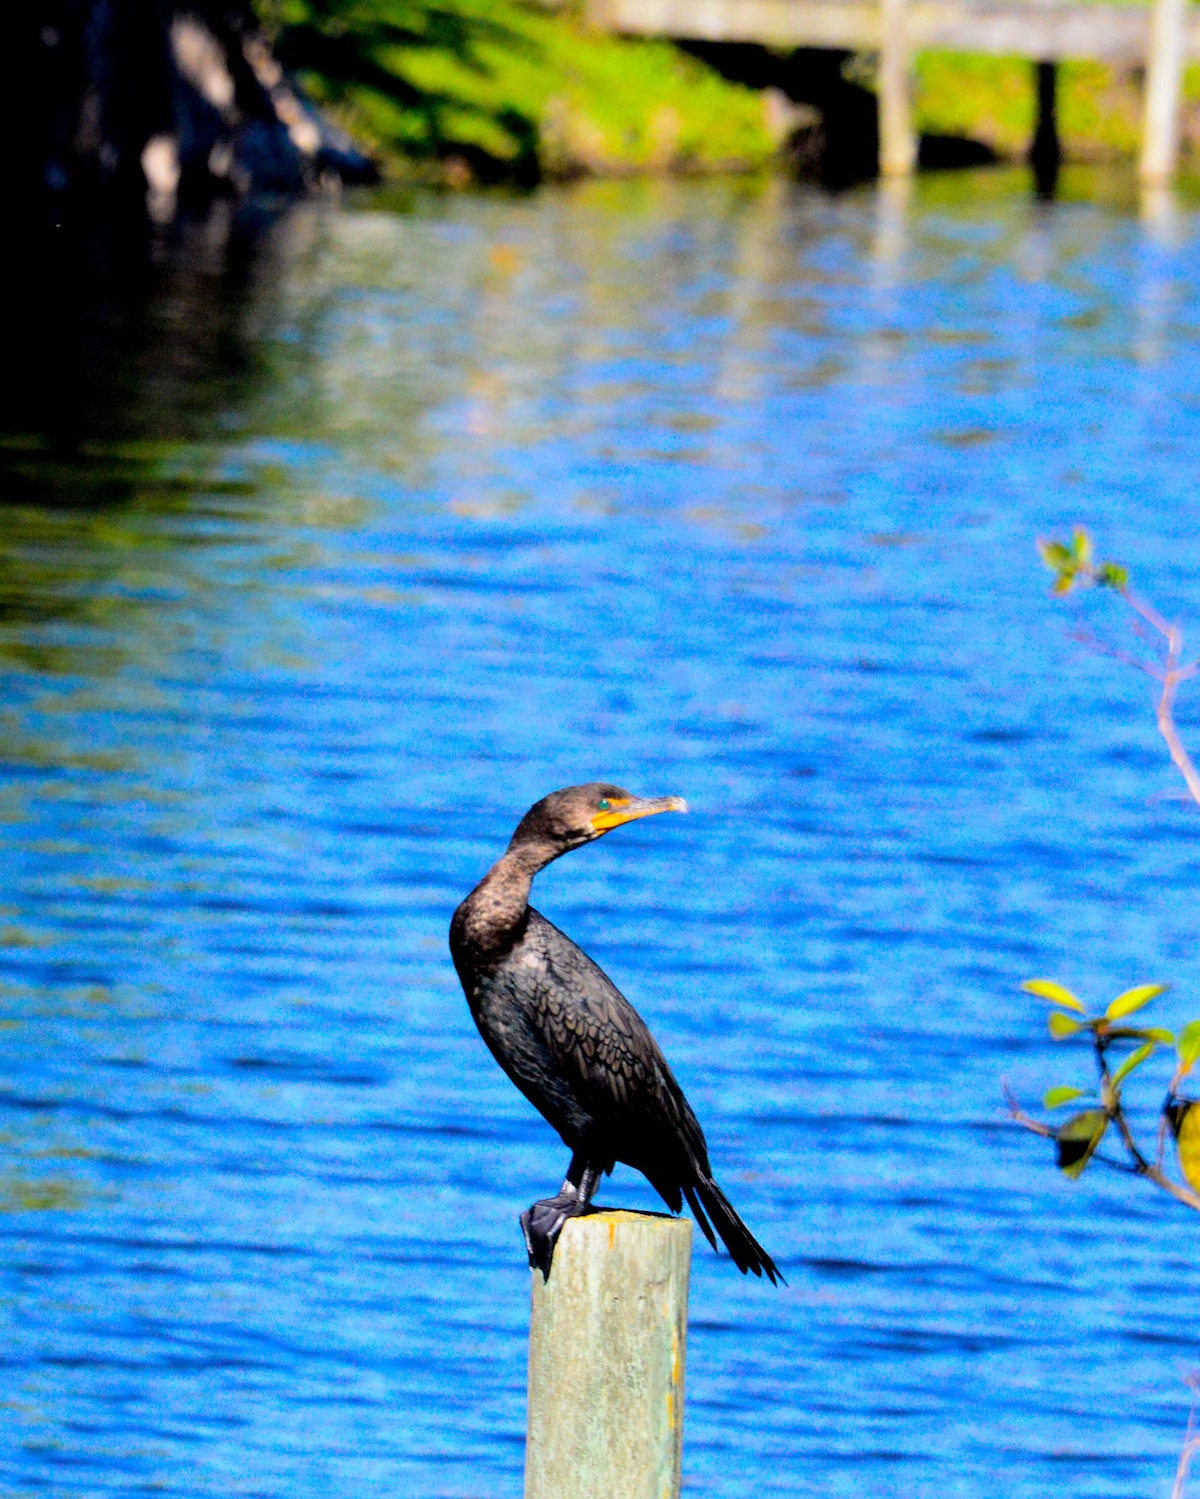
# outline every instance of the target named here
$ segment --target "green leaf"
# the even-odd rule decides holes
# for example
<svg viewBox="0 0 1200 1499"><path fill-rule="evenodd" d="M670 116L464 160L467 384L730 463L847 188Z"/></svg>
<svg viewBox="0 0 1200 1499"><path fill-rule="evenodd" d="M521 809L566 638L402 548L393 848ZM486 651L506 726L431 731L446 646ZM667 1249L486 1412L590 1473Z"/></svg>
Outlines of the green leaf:
<svg viewBox="0 0 1200 1499"><path fill-rule="evenodd" d="M1090 1109L1074 1115L1062 1125L1056 1133L1056 1138L1061 1141L1082 1139L1091 1140L1097 1133L1107 1127L1110 1118L1103 1109Z"/></svg>
<svg viewBox="0 0 1200 1499"><path fill-rule="evenodd" d="M1173 1131L1176 1137L1177 1157L1181 1171L1189 1185L1200 1192L1200 1111L1195 1102L1179 1099L1180 1107Z"/></svg>
<svg viewBox="0 0 1200 1499"><path fill-rule="evenodd" d="M1054 1011L1047 1017L1048 1029L1051 1036L1055 1040L1064 1039L1084 1029L1084 1022L1075 1020L1060 1011Z"/></svg>
<svg viewBox="0 0 1200 1499"><path fill-rule="evenodd" d="M1129 1055L1112 1076L1111 1080L1113 1088L1118 1086L1124 1078L1151 1055L1156 1048L1155 1042L1149 1040Z"/></svg>
<svg viewBox="0 0 1200 1499"><path fill-rule="evenodd" d="M1056 1109L1064 1104L1084 1095L1084 1090L1068 1085L1061 1085L1048 1089L1043 1098L1043 1107L1048 1110Z"/></svg>
<svg viewBox="0 0 1200 1499"><path fill-rule="evenodd" d="M1072 1180L1077 1179L1082 1173L1100 1142L1108 1126L1109 1117L1104 1110L1089 1110L1073 1116L1056 1133L1057 1156L1059 1168Z"/></svg>
<svg viewBox="0 0 1200 1499"><path fill-rule="evenodd" d="M1073 563L1073 554L1063 543L1055 540L1047 541L1038 540L1037 545L1040 556L1047 567L1057 572Z"/></svg>
<svg viewBox="0 0 1200 1499"><path fill-rule="evenodd" d="M1104 562L1096 571L1095 576L1097 584L1102 587L1108 587L1122 593L1128 587L1128 572L1125 567L1111 562Z"/></svg>
<svg viewBox="0 0 1200 1499"><path fill-rule="evenodd" d="M1024 991L1048 1000L1054 1003L1082 1014L1086 1014L1085 1007L1072 992L1054 981L1043 979L1034 979L1025 982L1020 986Z"/></svg>
<svg viewBox="0 0 1200 1499"><path fill-rule="evenodd" d="M1174 1033L1163 1028L1149 1027L1140 1032L1145 1038L1163 1045L1172 1045L1175 1041Z"/></svg>
<svg viewBox="0 0 1200 1499"><path fill-rule="evenodd" d="M1189 1022L1179 1034L1177 1042L1177 1052L1182 1069L1189 1070L1200 1058L1200 1019Z"/></svg>
<svg viewBox="0 0 1200 1499"><path fill-rule="evenodd" d="M1083 527L1075 527L1073 531L1072 553L1075 560L1081 568L1090 568L1093 555L1093 548L1091 538L1088 532Z"/></svg>
<svg viewBox="0 0 1200 1499"><path fill-rule="evenodd" d="M1110 1020L1121 1018L1138 1010L1169 988L1168 984L1145 984L1130 989L1124 992L1111 1002L1105 1012L1105 1018Z"/></svg>

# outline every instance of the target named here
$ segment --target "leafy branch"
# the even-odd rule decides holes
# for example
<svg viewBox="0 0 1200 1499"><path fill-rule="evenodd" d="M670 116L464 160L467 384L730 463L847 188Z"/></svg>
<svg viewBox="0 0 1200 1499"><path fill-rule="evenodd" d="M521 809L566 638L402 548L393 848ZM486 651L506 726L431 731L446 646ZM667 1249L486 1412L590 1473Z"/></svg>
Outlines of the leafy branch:
<svg viewBox="0 0 1200 1499"><path fill-rule="evenodd" d="M1192 1020L1177 1036L1166 1029L1127 1024L1127 1019L1165 991L1166 984L1143 984L1127 990L1111 1002L1100 1016L1089 1016L1083 1003L1069 990L1052 980L1034 979L1022 984L1023 990L1050 1002L1054 1007L1048 1017L1049 1034L1056 1042L1079 1036L1090 1044L1097 1073L1096 1087L1088 1089L1066 1084L1049 1089L1043 1099L1043 1107L1051 1112L1075 1100L1096 1100L1058 1126L1027 1115L1007 1085L1004 1092L1012 1120L1032 1132L1055 1141L1058 1166L1069 1179L1077 1180L1093 1159L1143 1177L1192 1209L1200 1211L1200 1107L1178 1091L1200 1058L1200 1020ZM1155 1151L1148 1151L1137 1141L1125 1110L1124 1089L1127 1080L1161 1047L1174 1045L1178 1062L1168 1086ZM1177 1184L1162 1168L1167 1132L1174 1137L1179 1168L1188 1186ZM1119 1140L1124 1158L1115 1160L1097 1153L1110 1127ZM1131 1045L1132 1049L1114 1067L1112 1053Z"/></svg>
<svg viewBox="0 0 1200 1499"><path fill-rule="evenodd" d="M1039 554L1055 576L1053 593L1062 595L1092 586L1114 591L1144 623L1136 627L1140 636L1158 637L1159 661L1153 665L1124 650L1110 646L1089 633L1080 631L1075 637L1101 654L1109 655L1149 675L1162 684L1156 707L1156 723L1173 760L1183 777L1194 801L1200 806L1200 776L1179 735L1174 720L1174 705L1179 686L1200 671L1200 661L1182 664L1183 634L1179 626L1167 620L1151 605L1130 590L1127 570L1116 562L1096 562L1091 537L1083 527L1075 527L1070 542L1039 540Z"/></svg>
<svg viewBox="0 0 1200 1499"><path fill-rule="evenodd" d="M1100 1015L1090 1015L1076 995L1055 981L1035 978L1021 987L1053 1005L1048 1021L1049 1035L1058 1042L1077 1038L1090 1046L1097 1080L1091 1090L1065 1084L1048 1089L1042 1103L1048 1114L1078 1100L1087 1104L1059 1125L1027 1115L1007 1084L1003 1089L1012 1119L1027 1130L1054 1142L1058 1167L1069 1178L1076 1181L1093 1160L1146 1179L1188 1207L1200 1212L1200 1102L1183 1096L1180 1089L1200 1059L1200 1019L1189 1022L1177 1036L1167 1030L1128 1021L1168 987L1161 984L1141 984L1118 995ZM1130 589L1127 569L1117 563L1096 560L1089 532L1076 526L1069 542L1039 540L1039 554L1055 576L1053 591L1057 596L1092 587L1111 590L1133 611L1132 629L1140 640L1155 647L1153 665L1139 655L1110 644L1083 630L1074 637L1096 651L1146 673L1162 685L1156 701L1156 724L1193 800L1200 806L1200 774L1182 742L1173 717L1178 688L1200 670L1200 662L1183 663L1183 631ZM1130 1123L1124 1096L1127 1082L1162 1047L1175 1047L1176 1065L1162 1105L1154 1152L1139 1142ZM1172 1499L1184 1499L1190 1467L1200 1448L1195 1398L1172 1489ZM1163 1170L1167 1135L1173 1136L1182 1185ZM1119 1145L1118 1159L1100 1153L1100 1145L1111 1130ZM1193 1374L1186 1380L1200 1397L1200 1378Z"/></svg>

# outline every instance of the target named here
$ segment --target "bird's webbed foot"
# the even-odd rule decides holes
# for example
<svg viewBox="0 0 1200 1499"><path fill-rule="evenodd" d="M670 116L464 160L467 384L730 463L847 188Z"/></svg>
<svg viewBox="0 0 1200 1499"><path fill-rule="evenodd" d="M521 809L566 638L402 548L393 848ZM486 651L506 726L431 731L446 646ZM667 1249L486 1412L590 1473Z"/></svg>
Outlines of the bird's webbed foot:
<svg viewBox="0 0 1200 1499"><path fill-rule="evenodd" d="M587 1212L600 1174L588 1168L578 1174L573 1168L557 1195L534 1203L521 1214L520 1221L531 1268L540 1270L548 1282L555 1247L567 1219Z"/></svg>

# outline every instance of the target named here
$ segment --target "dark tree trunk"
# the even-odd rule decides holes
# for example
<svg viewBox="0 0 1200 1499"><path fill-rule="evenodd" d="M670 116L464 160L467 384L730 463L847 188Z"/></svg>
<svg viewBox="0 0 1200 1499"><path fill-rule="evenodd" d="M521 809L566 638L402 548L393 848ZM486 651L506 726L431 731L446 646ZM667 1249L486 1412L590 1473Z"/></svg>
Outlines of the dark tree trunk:
<svg viewBox="0 0 1200 1499"><path fill-rule="evenodd" d="M221 193L295 195L327 176L370 181L373 165L324 121L277 65L244 0L35 0L15 7L5 21L4 77L0 105L16 211L53 224L101 212L109 221L172 216L177 204L201 202Z"/></svg>

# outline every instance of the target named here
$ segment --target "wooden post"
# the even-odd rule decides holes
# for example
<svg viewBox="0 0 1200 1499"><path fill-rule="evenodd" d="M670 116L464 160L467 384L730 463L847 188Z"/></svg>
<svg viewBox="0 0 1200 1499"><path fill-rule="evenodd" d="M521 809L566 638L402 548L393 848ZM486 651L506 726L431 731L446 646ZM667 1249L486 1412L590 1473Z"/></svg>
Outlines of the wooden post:
<svg viewBox="0 0 1200 1499"><path fill-rule="evenodd" d="M1037 122L1030 157L1039 196L1048 199L1054 196L1061 160L1061 150L1057 125L1057 63L1053 61L1038 61L1034 63L1035 85L1037 100Z"/></svg>
<svg viewBox="0 0 1200 1499"><path fill-rule="evenodd" d="M604 1211L567 1221L556 1248L549 1281L534 1273L530 1338L525 1499L677 1499L680 1492L687 1309L692 1231L691 1220L619 1211Z"/></svg>
<svg viewBox="0 0 1200 1499"><path fill-rule="evenodd" d="M1151 185L1168 183L1174 175L1178 153L1181 82L1184 57L1187 0L1155 0L1151 26L1150 50L1147 65L1143 140L1139 174L1143 182Z"/></svg>
<svg viewBox="0 0 1200 1499"><path fill-rule="evenodd" d="M879 170L883 176L905 176L913 173L917 158L917 141L912 127L910 92L910 57L907 18L907 0L881 0L881 40L879 86Z"/></svg>

